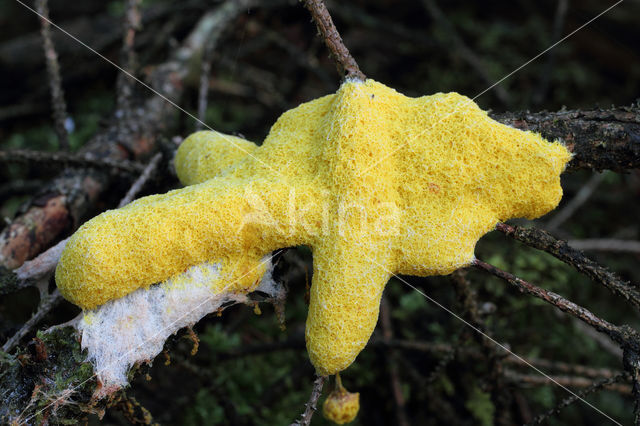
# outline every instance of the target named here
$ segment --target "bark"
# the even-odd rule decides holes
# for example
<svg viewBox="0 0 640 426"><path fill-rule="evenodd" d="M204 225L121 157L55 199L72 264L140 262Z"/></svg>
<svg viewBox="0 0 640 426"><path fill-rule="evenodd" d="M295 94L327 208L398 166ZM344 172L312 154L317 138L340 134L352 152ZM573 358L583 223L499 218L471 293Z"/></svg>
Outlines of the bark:
<svg viewBox="0 0 640 426"><path fill-rule="evenodd" d="M116 404L119 400L105 398L100 400L95 397L101 386L81 348L75 321L39 333L27 346L18 348L15 354L0 351L0 388L3 402L0 406L0 423L33 424L45 424L73 420L90 413L101 415L109 404ZM77 168L68 169L35 199L29 206L0 236L2 251L0 258L5 265L16 267L51 244L80 222L102 194L109 190L114 180L112 174L97 169ZM151 95L139 108L133 108L134 116L126 118L132 129L129 141L118 140L118 123L115 119L105 131L97 135L82 151L82 155L89 154L94 158L116 160L136 160L145 158L158 149L158 140L169 128L171 121L180 111L157 95ZM168 61L156 67L152 74L150 85L171 100L177 101L182 93L185 76L199 67L198 58L206 40L233 23L236 16L252 3L248 1L230 1L203 16L183 45L175 51ZM52 272L51 261L59 256L58 251L50 256L39 256L38 260L27 264L29 271L18 269L12 272L0 265L0 294L21 288L34 278ZM136 366L129 374L135 375L144 367Z"/></svg>
<svg viewBox="0 0 640 426"><path fill-rule="evenodd" d="M606 169L621 172L640 167L640 109L637 105L625 108L621 107L607 110L596 109L590 110L563 110L556 112L540 112L536 113L524 112L492 114L492 117L498 121L522 130L528 130L540 133L544 137L551 140L558 140L564 143L574 155L568 166L568 170L586 169L601 170Z"/></svg>
<svg viewBox="0 0 640 426"><path fill-rule="evenodd" d="M496 227L497 230L527 245L549 253L560 260L572 266L577 270L591 278L594 281L600 283L614 293L624 298L631 304L638 309L640 309L640 293L628 283L622 280L614 274L587 257L579 250L572 247L565 241L557 239L547 232L543 230L532 228L523 228L502 223L498 223Z"/></svg>
<svg viewBox="0 0 640 426"><path fill-rule="evenodd" d="M24 213L17 217L0 235L0 266L10 269L14 269L63 238L85 220L95 209L96 201L111 188L116 181L111 173L93 168L68 169L43 190L30 204ZM120 118L117 110L109 126L84 146L80 152L80 156L115 161L128 161L145 160L157 150L159 137L167 132L179 113L178 109L160 97L152 95L137 108L132 108L131 113ZM178 101L184 90L184 80L192 70L193 65L191 59L199 54L206 35L195 31L181 48L177 49L169 61L156 67L151 76L150 86L174 102ZM222 22L232 18L244 2L239 4L224 17ZM198 26L201 31L211 32L213 25ZM202 19L217 20L217 15L209 14ZM124 139L122 128L130 130Z"/></svg>

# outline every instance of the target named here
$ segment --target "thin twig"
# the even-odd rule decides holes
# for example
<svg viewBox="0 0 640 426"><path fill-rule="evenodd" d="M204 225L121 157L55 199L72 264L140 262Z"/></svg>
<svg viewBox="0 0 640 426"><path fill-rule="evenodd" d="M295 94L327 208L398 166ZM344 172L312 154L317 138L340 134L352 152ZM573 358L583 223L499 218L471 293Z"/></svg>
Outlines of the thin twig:
<svg viewBox="0 0 640 426"><path fill-rule="evenodd" d="M124 15L124 25L123 43L121 51L122 65L125 70L129 73L135 75L136 61L136 55L134 47L136 31L140 28L141 21L141 17L139 9L140 0L127 0L127 8ZM119 73L117 80L117 101L118 109L125 115L129 113L131 109L131 98L136 81L124 73Z"/></svg>
<svg viewBox="0 0 640 426"><path fill-rule="evenodd" d="M571 200L552 217L546 225L545 227L549 232L553 232L559 228L564 223L588 200L603 180L607 174L607 171L599 173L595 173L582 187Z"/></svg>
<svg viewBox="0 0 640 426"><path fill-rule="evenodd" d="M129 151L134 151L133 135L137 133L135 128L138 124L134 117L133 102L133 94L136 82L131 76L135 76L136 61L135 42L136 31L139 29L141 20L139 8L140 0L126 0L127 7L124 14L123 27L123 39L121 51L121 63L125 71L118 74L116 85L117 99L117 107L116 111L117 125L117 139L119 144Z"/></svg>
<svg viewBox="0 0 640 426"><path fill-rule="evenodd" d="M55 129L59 143L59 149L67 151L69 147L68 133L65 125L68 115L62 87L60 71L57 54L51 36L50 23L48 19L49 15L47 0L36 0L36 11L45 18L40 18L41 26L41 33L43 40L43 46L46 63L53 109L53 116L55 125Z"/></svg>
<svg viewBox="0 0 640 426"><path fill-rule="evenodd" d="M511 394L504 385L503 363L508 354L499 352L497 346L488 338L484 335L491 337L491 333L487 330L478 309L477 296L466 277L466 270L457 270L450 276L457 296L458 301L462 308L462 316L475 327L485 334L475 333L471 334L482 347L482 353L485 363L489 366L488 376L492 401L496 407L497 416L495 420L496 424L503 425L513 424L509 408L511 404Z"/></svg>
<svg viewBox="0 0 640 426"><path fill-rule="evenodd" d="M640 254L640 241L632 240L610 239L603 238L601 239L591 239L569 240L568 244L572 247L578 250L612 252L625 252L629 253Z"/></svg>
<svg viewBox="0 0 640 426"><path fill-rule="evenodd" d="M588 395L605 388L619 392L628 393L630 389L628 386L620 387L612 386L629 377L627 373L620 373L620 374L610 378L604 379L594 382L585 389L577 393L577 395L572 395L564 399L555 407L543 414L537 416L527 425L533 425L540 424L549 418L549 417L559 413L563 409ZM580 386L582 381L573 379L566 383L567 386ZM523 377L519 377L519 380L522 381ZM558 378L557 379L562 380L562 378Z"/></svg>
<svg viewBox="0 0 640 426"><path fill-rule="evenodd" d="M366 78L365 74L360 70L358 65L345 45L337 29L323 0L304 0L305 7L309 10L319 31L336 62L337 70L343 78L350 80L364 81Z"/></svg>
<svg viewBox="0 0 640 426"><path fill-rule="evenodd" d="M107 158L97 158L88 154L73 154L62 152L49 152L18 149L12 150L0 151L0 163L19 162L56 163L72 166L115 170L121 172L136 173L140 173L145 169L143 164L122 159L118 160Z"/></svg>
<svg viewBox="0 0 640 426"><path fill-rule="evenodd" d="M627 283L623 281L614 274L587 257L583 253L578 250L573 248L565 241L557 239L545 231L533 228L525 228L498 223L496 229L513 238L527 245L549 253L564 262L572 266L577 270L604 286L614 293L623 297L631 303L635 308L640 309L640 293Z"/></svg>
<svg viewBox="0 0 640 426"><path fill-rule="evenodd" d="M13 180L0 185L0 203L11 197L21 195L34 193L43 186L43 182L39 180L26 180L16 179L18 180Z"/></svg>
<svg viewBox="0 0 640 426"><path fill-rule="evenodd" d="M141 190L154 173L160 162L162 158L162 154L157 152L153 157L138 178L132 185L124 197L123 197L118 206L119 208L124 206L128 204L135 199L137 195Z"/></svg>
<svg viewBox="0 0 640 426"><path fill-rule="evenodd" d="M18 268L14 272L18 280L25 282L39 281L49 277L55 268L66 245L69 239L69 238L62 240L55 245L43 252L33 259L25 262Z"/></svg>
<svg viewBox="0 0 640 426"><path fill-rule="evenodd" d="M541 288L496 267L478 259L474 259L473 266L486 271L508 282L523 292L539 298L565 312L579 319L593 327L598 331L607 334L624 349L635 351L640 345L640 336L637 331L627 326L617 326L607 321L600 318L585 308L553 292Z"/></svg>
<svg viewBox="0 0 640 426"><path fill-rule="evenodd" d="M32 316L13 336L8 339L2 347L2 351L7 352L13 349L25 335L26 335L62 300L62 296L57 289L48 295L42 296L36 311Z"/></svg>
<svg viewBox="0 0 640 426"><path fill-rule="evenodd" d="M505 376L510 384L518 385L520 387L543 386L554 384L556 382L568 387L581 388L588 388L597 383L613 380L617 377L629 377L628 373L624 372L619 372L616 376L608 377L590 378L581 376L565 375L555 375L547 377L533 374L523 374L509 370L505 370ZM627 395L631 394L631 385L627 384L612 384L606 387L609 390ZM575 396L570 397L575 398Z"/></svg>
<svg viewBox="0 0 640 426"><path fill-rule="evenodd" d="M402 426L407 426L410 424L406 413L405 406L406 402L402 390L402 385L399 377L398 368L398 352L394 349L385 352L388 362L389 379L394 399L397 425ZM393 331L388 300L383 295L380 308L380 322L384 341L391 341L393 338Z"/></svg>
<svg viewBox="0 0 640 426"><path fill-rule="evenodd" d="M571 318L574 329L580 332L595 342L603 349L618 359L622 359L623 352L619 345L612 341L610 337L598 332L588 325L576 318Z"/></svg>
<svg viewBox="0 0 640 426"><path fill-rule="evenodd" d="M206 117L206 113L210 81L210 75L215 48L216 44L217 44L215 39L209 39L206 44L202 54L202 59L198 99L198 117L199 121L196 122L196 130L201 130L204 128L204 124Z"/></svg>
<svg viewBox="0 0 640 426"><path fill-rule="evenodd" d="M322 393L322 389L327 376L318 376L315 380L313 384L312 392L308 401L305 405L305 410L302 415L300 420L295 422L290 425L292 426L309 426L312 418L316 410L317 403Z"/></svg>

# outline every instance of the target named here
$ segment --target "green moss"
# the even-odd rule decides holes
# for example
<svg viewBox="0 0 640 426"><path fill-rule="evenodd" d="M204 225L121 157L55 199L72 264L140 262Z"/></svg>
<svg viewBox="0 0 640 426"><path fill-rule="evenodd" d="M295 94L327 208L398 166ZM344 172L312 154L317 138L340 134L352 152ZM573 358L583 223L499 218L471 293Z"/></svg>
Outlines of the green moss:
<svg viewBox="0 0 640 426"><path fill-rule="evenodd" d="M487 392L483 392L480 388L474 387L465 404L465 407L470 411L477 423L483 426L490 426L494 424L495 407L491 401L491 397Z"/></svg>

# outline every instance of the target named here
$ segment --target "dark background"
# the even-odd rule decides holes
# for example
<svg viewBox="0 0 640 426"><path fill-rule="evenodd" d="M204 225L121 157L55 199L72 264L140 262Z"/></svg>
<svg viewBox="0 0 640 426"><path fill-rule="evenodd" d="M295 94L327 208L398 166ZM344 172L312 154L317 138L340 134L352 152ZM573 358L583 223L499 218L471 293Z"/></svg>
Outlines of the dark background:
<svg viewBox="0 0 640 426"><path fill-rule="evenodd" d="M565 15L558 13L558 1L438 2L446 21L435 19L424 2L371 0L326 3L344 40L366 75L411 96L455 90L472 98L614 3L570 0ZM245 306L230 307L221 318L210 316L194 327L201 340L198 354L190 357L191 341L181 332L169 345L168 358L159 355L148 375L136 379L130 392L161 424L286 424L299 415L308 396L313 373L304 348L305 288L312 261L306 248L287 251L279 267L289 286L286 332L281 331L272 309L264 306L261 317ZM213 59L206 122L217 130L261 142L277 117L289 108L336 90L341 80L306 10L297 1L282 2L276 7L250 9L223 34ZM475 100L482 108L497 111L578 109L637 103L640 91L639 2L627 0ZM37 17L13 0L0 0L0 148L57 149ZM621 371L621 357L601 339L595 339L568 316L487 276L473 271L467 275L486 310L486 328L519 355ZM412 424L491 424L504 414L497 412L487 389L490 369L485 361L433 352L397 349L395 354L406 405L404 409ZM573 300L613 323L638 325L637 315L629 305L553 258L491 232L477 245L478 257ZM103 126L115 106L116 69L54 29L69 113L76 127L70 138L76 150ZM568 239L603 238L638 239L640 180L636 171L625 174L606 173L591 197L554 233ZM463 324L399 281L392 280L386 289L395 339L481 351L481 347ZM162 62L189 32L200 15L219 3L203 1L155 1L143 1L143 26L136 39L140 77L144 79L150 65ZM118 63L124 2L72 2L50 1L50 19ZM360 424L395 424L397 412L389 381L389 347L372 343L343 375L346 388L361 395ZM505 390L512 398L505 415L515 424L553 407L569 394L554 385L520 377L541 377L531 369L505 365L521 379L505 380ZM0 338L10 336L30 315L38 302L34 290L0 299ZM640 282L639 253L589 252L591 256L632 282ZM623 423L631 422L632 401L629 395L603 390L587 400ZM410 278L411 283L456 312L461 311L448 277ZM22 178L38 185L60 171L56 167L14 165L0 169L0 186ZM552 418L551 424L606 424L602 416L579 401ZM564 205L593 177L591 171L563 175ZM29 193L0 197L0 215L11 218ZM181 107L196 111L198 75L190 79ZM75 308L66 304L45 319L44 327L73 317ZM162 192L177 184L170 170L146 192ZM184 114L173 132L182 137L194 130L194 121ZM102 421L106 424L128 424L119 410L110 408ZM543 229L554 212L536 223ZM140 86L136 97L151 95ZM314 425L326 422L317 414Z"/></svg>

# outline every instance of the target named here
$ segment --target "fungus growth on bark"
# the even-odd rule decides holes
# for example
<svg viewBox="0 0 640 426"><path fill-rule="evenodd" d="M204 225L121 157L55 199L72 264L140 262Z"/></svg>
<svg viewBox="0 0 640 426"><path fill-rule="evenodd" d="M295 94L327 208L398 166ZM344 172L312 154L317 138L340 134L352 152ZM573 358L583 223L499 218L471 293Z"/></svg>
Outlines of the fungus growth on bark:
<svg viewBox="0 0 640 426"><path fill-rule="evenodd" d="M213 294L245 294L255 289L267 269L261 260L277 249L305 244L312 248L314 268L306 335L308 354L319 375L335 374L347 368L365 346L375 326L383 288L393 273L423 276L445 274L472 263L476 241L499 222L515 217L535 218L555 208L561 198L560 175L571 155L563 145L546 141L537 134L520 131L494 121L470 99L455 93L409 98L373 80L345 82L336 93L300 105L280 116L262 145L213 132L199 132L184 140L174 160L180 180L189 186L163 194L145 197L117 210L108 211L87 222L71 237L55 273L62 295L80 307L90 310L156 283L172 280L173 285L192 285L179 274L199 265L215 265L215 274L198 274Z"/></svg>

